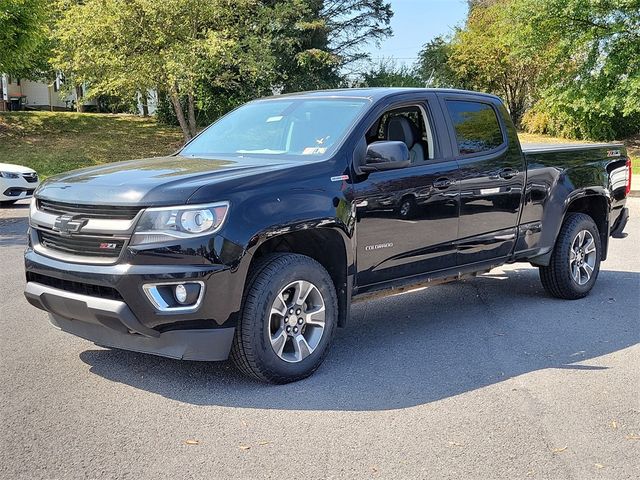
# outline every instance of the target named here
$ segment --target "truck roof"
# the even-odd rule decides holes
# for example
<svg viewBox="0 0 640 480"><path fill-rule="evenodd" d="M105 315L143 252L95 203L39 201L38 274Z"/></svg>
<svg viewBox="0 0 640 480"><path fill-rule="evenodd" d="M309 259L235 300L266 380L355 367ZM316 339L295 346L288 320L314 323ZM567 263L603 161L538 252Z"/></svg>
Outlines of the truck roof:
<svg viewBox="0 0 640 480"><path fill-rule="evenodd" d="M369 88L349 88L308 91L277 95L276 98L297 97L341 97L362 98L376 101L384 98L401 94L414 93L446 93L475 95L479 95L488 97L502 101L498 96L486 93L456 89L432 88L391 87L371 87Z"/></svg>

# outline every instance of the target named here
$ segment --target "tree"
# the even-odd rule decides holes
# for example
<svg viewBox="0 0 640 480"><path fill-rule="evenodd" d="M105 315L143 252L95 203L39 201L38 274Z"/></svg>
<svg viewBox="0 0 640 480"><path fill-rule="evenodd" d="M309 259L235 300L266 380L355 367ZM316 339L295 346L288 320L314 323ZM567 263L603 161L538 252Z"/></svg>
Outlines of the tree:
<svg viewBox="0 0 640 480"><path fill-rule="evenodd" d="M134 98L150 89L157 89L161 98L167 98L187 139L195 135L198 111L208 120L249 98L274 92L337 86L341 81L340 68L362 56L361 50L364 43L378 40L389 33L390 6L379 0L170 0L160 2L149 0L58 0L61 16L56 24L53 63L75 82L89 84L93 95L113 95Z"/></svg>
<svg viewBox="0 0 640 480"><path fill-rule="evenodd" d="M509 8L512 0L477 0L472 3L466 25L455 33L450 47L451 51L447 64L459 82L470 88L498 94L504 98L514 123L518 126L525 111L534 100L540 71L540 61L536 50L524 51L518 44L513 35L514 24Z"/></svg>
<svg viewBox="0 0 640 480"><path fill-rule="evenodd" d="M512 30L513 35L522 48L539 52L544 66L541 98L527 119L528 126L556 134L580 138L604 139L621 138L640 131L640 0L512 0L512 17L523 27Z"/></svg>
<svg viewBox="0 0 640 480"><path fill-rule="evenodd" d="M450 39L439 36L425 44L420 52L416 67L416 72L426 86L437 88L465 88L464 82L459 78L449 62L452 54L452 48Z"/></svg>
<svg viewBox="0 0 640 480"><path fill-rule="evenodd" d="M0 0L0 72L20 76L37 76L47 70L46 53L48 10L48 3L44 0Z"/></svg>
<svg viewBox="0 0 640 480"><path fill-rule="evenodd" d="M292 2L284 2L280 0L264 0L279 11L277 17L287 21L281 21L278 27L272 31L272 50L276 58L276 86L283 92L328 88L334 88L344 83L344 68L368 57L362 50L366 44L378 42L391 34L390 23L393 14L390 5L382 0L299 0Z"/></svg>
<svg viewBox="0 0 640 480"><path fill-rule="evenodd" d="M424 87L424 83L413 69L404 65L397 65L392 59L382 59L379 63L363 74L358 86L369 87Z"/></svg>
<svg viewBox="0 0 640 480"><path fill-rule="evenodd" d="M269 11L257 0L166 0L159 2L152 0L89 0L79 3L62 0L60 4L62 14L56 25L55 33L57 44L54 53L53 63L78 83L89 83L93 95L113 95L133 97L150 89L156 89L169 97L185 138L190 140L196 133L196 101L200 82L228 88L263 77L273 77L273 60L264 26L270 22Z"/></svg>

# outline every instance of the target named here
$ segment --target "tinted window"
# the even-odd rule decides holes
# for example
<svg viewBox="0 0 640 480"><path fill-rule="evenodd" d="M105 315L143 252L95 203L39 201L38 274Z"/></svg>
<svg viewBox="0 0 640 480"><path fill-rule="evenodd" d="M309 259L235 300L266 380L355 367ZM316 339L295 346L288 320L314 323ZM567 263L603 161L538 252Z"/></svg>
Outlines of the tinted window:
<svg viewBox="0 0 640 480"><path fill-rule="evenodd" d="M447 101L447 107L455 128L459 152L464 155L478 153L492 150L497 148L503 144L503 134L494 109L489 105L484 103L465 101Z"/></svg>

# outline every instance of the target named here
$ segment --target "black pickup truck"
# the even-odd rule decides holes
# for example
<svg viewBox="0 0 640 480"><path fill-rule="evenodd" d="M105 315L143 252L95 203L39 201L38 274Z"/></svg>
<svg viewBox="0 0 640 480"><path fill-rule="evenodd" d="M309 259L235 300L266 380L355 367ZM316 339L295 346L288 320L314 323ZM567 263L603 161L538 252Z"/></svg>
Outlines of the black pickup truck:
<svg viewBox="0 0 640 480"><path fill-rule="evenodd" d="M181 359L211 361L232 358L242 371L267 382L284 383L307 377L320 366L337 327L347 326L352 300L485 272L504 263L527 262L539 267L542 284L550 295L566 299L584 298L594 285L611 237L621 237L628 218L625 200L630 188L631 164L622 144L543 147L523 151L507 111L498 97L474 92L428 89L350 89L277 96L251 102L221 118L172 156L103 165L51 177L38 188L31 206L29 242L25 255L27 301L50 313L51 322L58 328L101 345Z"/></svg>

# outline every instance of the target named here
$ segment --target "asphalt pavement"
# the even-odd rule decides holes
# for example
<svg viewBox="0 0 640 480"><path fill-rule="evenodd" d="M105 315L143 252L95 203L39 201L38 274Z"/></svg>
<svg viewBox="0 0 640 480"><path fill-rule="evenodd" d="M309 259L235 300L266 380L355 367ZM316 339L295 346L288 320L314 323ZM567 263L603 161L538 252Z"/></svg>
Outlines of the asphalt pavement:
<svg viewBox="0 0 640 480"><path fill-rule="evenodd" d="M611 242L610 255L590 296L577 302L548 298L539 283L537 270L525 264L510 265L472 279L354 305L349 327L339 331L327 360L312 378L285 386L269 386L243 378L230 363L182 362L123 351L103 349L50 327L45 313L29 306L23 297L24 275L22 263L27 203L0 210L0 479L262 479L387 478L408 479L638 479L640 470L640 199L632 198L628 238Z"/></svg>

